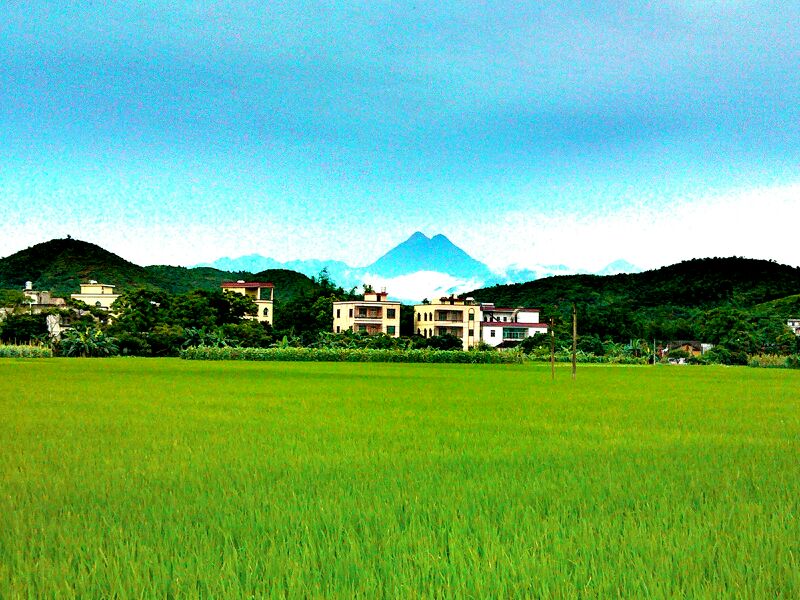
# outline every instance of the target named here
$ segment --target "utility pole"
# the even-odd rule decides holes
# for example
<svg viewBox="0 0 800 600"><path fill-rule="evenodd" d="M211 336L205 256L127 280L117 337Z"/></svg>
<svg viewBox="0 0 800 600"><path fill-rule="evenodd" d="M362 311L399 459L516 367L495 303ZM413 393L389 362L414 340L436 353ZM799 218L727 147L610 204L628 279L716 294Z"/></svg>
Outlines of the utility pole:
<svg viewBox="0 0 800 600"><path fill-rule="evenodd" d="M555 376L555 359L554 355L555 349L554 326L554 317L551 317L550 324L550 335L551 341L550 348L551 376L551 380L554 380Z"/></svg>
<svg viewBox="0 0 800 600"><path fill-rule="evenodd" d="M572 307L573 319L573 329L572 352L572 379L575 380L576 378L576 361L577 339L577 314L576 305L573 301Z"/></svg>

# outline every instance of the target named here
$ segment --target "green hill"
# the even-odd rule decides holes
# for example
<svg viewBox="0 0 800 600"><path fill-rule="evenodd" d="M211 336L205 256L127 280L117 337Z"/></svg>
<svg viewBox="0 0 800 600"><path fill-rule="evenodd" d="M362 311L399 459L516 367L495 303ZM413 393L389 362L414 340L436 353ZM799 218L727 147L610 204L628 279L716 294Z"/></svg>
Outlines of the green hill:
<svg viewBox="0 0 800 600"><path fill-rule="evenodd" d="M715 342L711 323L722 318L720 309L730 322L743 319L749 323L773 321L778 328L786 311L792 312L798 305L787 298L800 293L800 269L769 261L738 258L697 259L642 273L609 276L581 275L552 277L519 284L501 285L475 290L463 295L481 302L493 302L498 306L525 306L542 308L542 319L555 318L556 325L566 331L571 320L571 305L577 304L580 335L594 335L601 339L702 339Z"/></svg>
<svg viewBox="0 0 800 600"><path fill-rule="evenodd" d="M565 302L592 303L623 303L631 310L668 305L690 308L708 308L722 304L734 303L744 308L800 293L800 269L768 261L733 257L696 259L641 273L608 276L588 275L556 276L518 284L498 285L469 292L463 295L482 302L492 302L500 306L532 306L544 308Z"/></svg>
<svg viewBox="0 0 800 600"><path fill-rule="evenodd" d="M65 297L78 292L80 282L95 280L115 286L119 292L140 288L156 289L174 293L182 293L195 289L219 289L221 282L242 279L269 281L275 284L275 296L277 301L287 301L302 291L314 289L316 284L308 277L293 271L277 269L254 274L243 272L229 272L207 267L191 268L159 265L143 267L130 262L94 244L69 238L53 240L35 245L4 258L0 258L0 289L23 289L26 281L32 281L35 289L52 291L54 295Z"/></svg>

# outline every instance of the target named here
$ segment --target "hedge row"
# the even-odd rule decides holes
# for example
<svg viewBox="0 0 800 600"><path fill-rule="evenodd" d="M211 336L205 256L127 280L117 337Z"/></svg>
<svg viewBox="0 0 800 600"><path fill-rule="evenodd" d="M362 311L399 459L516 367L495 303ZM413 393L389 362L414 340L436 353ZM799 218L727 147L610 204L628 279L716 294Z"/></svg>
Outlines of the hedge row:
<svg viewBox="0 0 800 600"><path fill-rule="evenodd" d="M750 357L747 366L759 368L781 368L800 369L800 355L783 356L777 355L755 355Z"/></svg>
<svg viewBox="0 0 800 600"><path fill-rule="evenodd" d="M53 358L53 353L52 349L44 346L26 345L0 345L0 358Z"/></svg>
<svg viewBox="0 0 800 600"><path fill-rule="evenodd" d="M518 364L522 362L522 354L515 352L479 351L451 351L428 349L398 350L380 349L352 349L338 348L334 349L290 348L241 348L227 347L217 348L200 346L182 350L180 355L183 360L240 360L263 361L332 362L386 362L409 363L460 363L483 364Z"/></svg>
<svg viewBox="0 0 800 600"><path fill-rule="evenodd" d="M576 353L576 363L587 364L609 364L632 365L640 365L649 364L649 358L643 357L617 355L607 356L600 356L589 353ZM572 360L571 354L555 353L555 362L562 363L570 363ZM533 362L550 362L549 353L547 356L535 355L529 355L527 358Z"/></svg>

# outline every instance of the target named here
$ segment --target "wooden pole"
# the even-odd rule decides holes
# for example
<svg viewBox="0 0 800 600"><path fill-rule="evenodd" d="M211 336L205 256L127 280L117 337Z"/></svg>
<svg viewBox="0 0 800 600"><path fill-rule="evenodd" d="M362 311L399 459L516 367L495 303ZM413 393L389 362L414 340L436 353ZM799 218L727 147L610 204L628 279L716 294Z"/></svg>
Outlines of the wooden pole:
<svg viewBox="0 0 800 600"><path fill-rule="evenodd" d="M555 376L555 360L554 353L555 349L554 326L554 317L551 317L550 324L550 332L551 342L550 346L551 354L550 352L551 372L551 380L554 380Z"/></svg>
<svg viewBox="0 0 800 600"><path fill-rule="evenodd" d="M576 379L576 361L577 339L577 312L575 302L572 306L573 312L573 329L572 352L572 380Z"/></svg>

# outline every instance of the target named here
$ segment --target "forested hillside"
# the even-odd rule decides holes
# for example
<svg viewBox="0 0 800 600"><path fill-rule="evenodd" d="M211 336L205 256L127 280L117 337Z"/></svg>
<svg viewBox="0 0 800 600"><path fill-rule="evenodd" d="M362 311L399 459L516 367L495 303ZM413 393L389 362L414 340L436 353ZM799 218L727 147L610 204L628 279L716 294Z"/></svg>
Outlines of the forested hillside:
<svg viewBox="0 0 800 600"><path fill-rule="evenodd" d="M626 340L637 338L666 340L695 339L713 343L728 342L733 346L735 335L740 346L754 349L784 335L785 319L799 306L795 296L800 292L800 269L769 261L738 258L708 258L688 261L644 273L607 276L583 275L552 277L525 283L493 286L464 294L482 302L493 302L499 306L525 306L541 308L543 319L556 318L556 330L565 336L571 322L571 307L574 302L578 308L579 331L586 345L605 339Z"/></svg>
<svg viewBox="0 0 800 600"><path fill-rule="evenodd" d="M94 244L69 238L53 240L35 245L0 260L0 289L22 290L26 281L32 281L35 289L52 291L54 295L66 297L79 291L79 284L91 279L116 286L116 291L123 292L141 288L178 294L197 289L210 290L219 289L220 283L227 280L253 279L275 283L275 296L277 301L286 301L305 291L310 292L316 287L311 278L296 272L281 269L269 270L254 274L242 272L229 272L207 267L191 268L159 265L143 267L132 263Z"/></svg>

